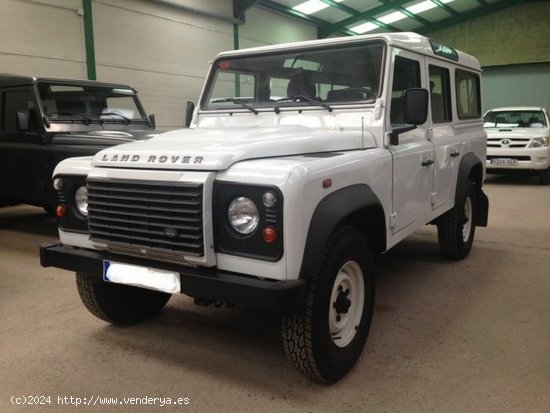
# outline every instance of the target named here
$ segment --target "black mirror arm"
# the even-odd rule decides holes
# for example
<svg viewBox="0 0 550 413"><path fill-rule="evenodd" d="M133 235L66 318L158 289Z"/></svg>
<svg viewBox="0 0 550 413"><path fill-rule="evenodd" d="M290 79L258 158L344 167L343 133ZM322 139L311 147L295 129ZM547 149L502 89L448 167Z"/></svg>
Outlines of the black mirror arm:
<svg viewBox="0 0 550 413"><path fill-rule="evenodd" d="M390 132L390 144L394 146L398 145L399 143L399 134L411 131L417 128L417 125L410 125L412 126L407 126L395 128Z"/></svg>

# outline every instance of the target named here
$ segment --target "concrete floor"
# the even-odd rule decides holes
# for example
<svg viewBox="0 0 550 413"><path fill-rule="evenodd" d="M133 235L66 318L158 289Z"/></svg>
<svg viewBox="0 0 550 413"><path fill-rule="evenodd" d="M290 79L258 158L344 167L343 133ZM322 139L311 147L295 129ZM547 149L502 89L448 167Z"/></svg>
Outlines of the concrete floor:
<svg viewBox="0 0 550 413"><path fill-rule="evenodd" d="M222 309L195 307L187 296L173 297L160 317L131 328L115 328L94 318L85 310L77 294L73 274L61 270L40 268L37 254L40 243L56 239L55 221L33 207L16 207L0 209L0 412L75 411L167 411L165 406L119 406L115 408L59 406L57 396L89 397L152 397L189 398L189 405L177 409L188 411L349 412L550 412L550 187L538 186L534 177L490 176L485 189L491 201L490 227L478 229L472 254L462 262L447 262L439 258L435 232L429 227L408 239L380 259L377 303L369 339L358 365L344 380L330 387L313 384L297 374L287 362L281 345L277 318L240 308ZM52 406L15 406L10 403L10 396L51 395Z"/></svg>

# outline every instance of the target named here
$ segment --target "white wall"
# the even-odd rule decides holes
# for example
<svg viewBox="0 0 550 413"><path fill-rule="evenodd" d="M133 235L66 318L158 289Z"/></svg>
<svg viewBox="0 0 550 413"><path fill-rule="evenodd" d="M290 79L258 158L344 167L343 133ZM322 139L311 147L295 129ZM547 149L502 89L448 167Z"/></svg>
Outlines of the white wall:
<svg viewBox="0 0 550 413"><path fill-rule="evenodd" d="M162 128L174 128L183 126L186 100L197 102L207 71L209 62L218 52L233 49L232 0L168 0L183 5L183 9L157 3L151 0L93 0L93 21L97 80L126 83L137 89L147 111L156 115L157 125ZM0 72L56 77L87 78L83 17L78 12L82 7L82 0L0 0ZM245 24L239 27L240 48L316 38L316 28L258 7L252 7L247 13ZM225 19L215 18L211 15L221 16Z"/></svg>
<svg viewBox="0 0 550 413"><path fill-rule="evenodd" d="M47 1L9 0L0 0L0 72L14 73L28 75L55 76L63 76L77 78L86 78L86 73L83 22L82 17L77 14L77 10L82 7L82 2L78 0L51 0Z"/></svg>

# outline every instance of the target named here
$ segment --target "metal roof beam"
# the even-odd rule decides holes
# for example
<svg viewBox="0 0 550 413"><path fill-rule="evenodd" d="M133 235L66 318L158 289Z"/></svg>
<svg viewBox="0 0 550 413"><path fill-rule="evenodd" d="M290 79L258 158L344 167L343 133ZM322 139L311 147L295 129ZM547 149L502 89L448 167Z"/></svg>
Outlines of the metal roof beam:
<svg viewBox="0 0 550 413"><path fill-rule="evenodd" d="M356 16L360 14L360 12L352 8L341 3L338 3L333 0L320 0L332 7L345 12L353 16ZM373 18L365 19L371 22L386 30L391 31L402 31L395 27L390 25L379 21Z"/></svg>
<svg viewBox="0 0 550 413"><path fill-rule="evenodd" d="M443 3L439 0L430 0L434 3L439 7L444 10L448 13L450 14L454 17L459 17L461 14L456 11L446 4Z"/></svg>
<svg viewBox="0 0 550 413"><path fill-rule="evenodd" d="M401 6L394 7L395 11L400 11L408 17L416 21L424 26L428 26L432 23L416 14L412 13L405 8ZM385 4L389 4L392 0L380 0L381 2Z"/></svg>
<svg viewBox="0 0 550 413"><path fill-rule="evenodd" d="M257 0L233 0L233 16L238 19L240 19L244 18L244 16L247 10L253 6L259 1Z"/></svg>
<svg viewBox="0 0 550 413"><path fill-rule="evenodd" d="M333 24L329 24L319 29L319 37L322 38L327 37L334 33L343 29L350 25L362 20L367 20L374 19L376 15L389 11L395 10L395 8L411 2L411 0L395 0L357 14Z"/></svg>

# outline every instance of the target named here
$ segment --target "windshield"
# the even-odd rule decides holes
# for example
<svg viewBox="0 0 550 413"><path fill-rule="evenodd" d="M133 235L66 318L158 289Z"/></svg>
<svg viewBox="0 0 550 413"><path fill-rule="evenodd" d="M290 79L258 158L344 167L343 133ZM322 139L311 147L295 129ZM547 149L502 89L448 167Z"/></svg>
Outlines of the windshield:
<svg viewBox="0 0 550 413"><path fill-rule="evenodd" d="M86 123L96 122L103 123L130 123L134 121L146 121L145 115L139 105L134 90L127 88L114 88L99 86L53 84L55 83L39 83L38 88L43 109L45 113L52 122L75 121Z"/></svg>
<svg viewBox="0 0 550 413"><path fill-rule="evenodd" d="M384 44L380 41L371 41L360 45L344 46L328 46L241 57L222 58L214 62L214 69L211 75L200 108L207 110L232 110L237 109L250 110L258 108L273 108L277 110L284 107L317 106L331 110L329 105L358 102L373 102L379 94L384 50Z"/></svg>
<svg viewBox="0 0 550 413"><path fill-rule="evenodd" d="M489 128L497 127L502 128L541 128L546 127L546 120L543 112L539 110L511 110L509 111L491 111L486 114L484 120L484 127Z"/></svg>

